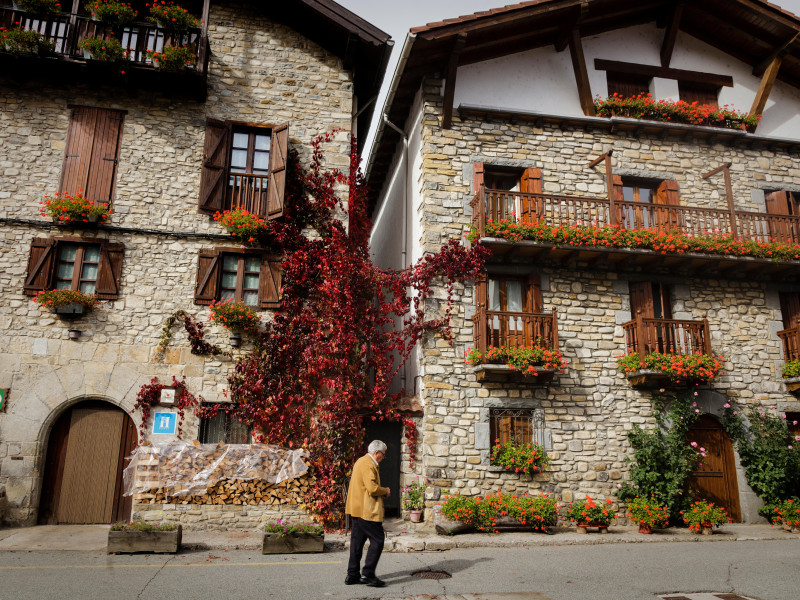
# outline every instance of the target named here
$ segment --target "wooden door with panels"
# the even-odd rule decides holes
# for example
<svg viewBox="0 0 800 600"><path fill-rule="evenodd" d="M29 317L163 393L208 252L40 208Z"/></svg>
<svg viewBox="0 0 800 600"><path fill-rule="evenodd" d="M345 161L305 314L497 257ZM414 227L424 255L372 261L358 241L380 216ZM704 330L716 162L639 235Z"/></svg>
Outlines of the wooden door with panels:
<svg viewBox="0 0 800 600"><path fill-rule="evenodd" d="M733 448L730 439L719 421L711 415L704 414L693 425L687 437L688 442L696 442L698 450L704 447L706 456L702 460L702 464L690 477L689 486L697 500L703 499L724 507L733 522L741 522L741 514Z"/></svg>
<svg viewBox="0 0 800 600"><path fill-rule="evenodd" d="M645 282L630 282L629 286L631 313L632 318L672 320L670 292L669 286L661 282L643 281ZM638 340L636 351L645 354L656 352L667 352L673 345L674 340L669 340L669 329L658 324L653 328L648 328L643 331L648 332L648 339Z"/></svg>

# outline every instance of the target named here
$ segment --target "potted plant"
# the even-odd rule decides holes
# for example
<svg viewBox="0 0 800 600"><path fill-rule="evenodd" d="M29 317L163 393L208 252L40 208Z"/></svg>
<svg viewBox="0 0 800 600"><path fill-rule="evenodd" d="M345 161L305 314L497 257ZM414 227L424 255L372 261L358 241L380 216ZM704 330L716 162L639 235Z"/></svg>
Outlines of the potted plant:
<svg viewBox="0 0 800 600"><path fill-rule="evenodd" d="M86 294L80 291L68 289L53 289L38 292L33 300L41 306L57 314L65 316L73 316L77 317L92 311L97 306L98 301L93 294Z"/></svg>
<svg viewBox="0 0 800 600"><path fill-rule="evenodd" d="M182 526L178 524L163 524L155 525L139 521L128 523L116 523L112 524L108 534L107 553L134 553L138 552L161 553L176 553L180 547L182 536Z"/></svg>
<svg viewBox="0 0 800 600"><path fill-rule="evenodd" d="M654 352L642 356L638 353L632 352L618 359L618 367L626 376L634 387L649 384L656 380L659 385L669 383L688 385L708 383L720 374L723 361L722 357L699 353L690 355Z"/></svg>
<svg viewBox="0 0 800 600"><path fill-rule="evenodd" d="M543 472L549 466L550 458L538 443L518 444L512 441L501 444L497 438L492 449L490 463L502 467L511 472L528 474L532 475Z"/></svg>
<svg viewBox="0 0 800 600"><path fill-rule="evenodd" d="M129 52L123 48L119 40L112 38L107 39L95 38L87 38L79 44L80 48L92 59L104 62L120 62L128 59Z"/></svg>
<svg viewBox="0 0 800 600"><path fill-rule="evenodd" d="M711 535L714 527L730 521L729 517L723 508L705 500L701 500L693 503L688 511L682 511L683 520L691 531L705 535Z"/></svg>
<svg viewBox="0 0 800 600"><path fill-rule="evenodd" d="M639 533L646 534L651 534L653 528L661 528L666 527L669 521L669 515L666 507L658 505L652 497L650 500L636 496L629 504L629 514L633 522L639 524Z"/></svg>
<svg viewBox="0 0 800 600"><path fill-rule="evenodd" d="M409 510L409 517L411 521L418 524L421 520L424 503L424 496L425 486L418 480L404 486L402 490L402 504L404 509Z"/></svg>
<svg viewBox="0 0 800 600"><path fill-rule="evenodd" d="M219 302L212 302L209 308L210 312L209 321L216 323L228 329L231 333L231 345L238 346L241 342L241 332L254 332L258 329L259 319L258 315L254 309L243 302L237 302L230 298Z"/></svg>
<svg viewBox="0 0 800 600"><path fill-rule="evenodd" d="M4 28L0 28L0 51L4 51L15 55L30 54L46 55L52 53L55 48L54 42L49 41L36 31L32 30L24 30L19 28L8 30Z"/></svg>
<svg viewBox="0 0 800 600"><path fill-rule="evenodd" d="M786 531L795 532L800 531L800 503L797 498L791 498L776 504L773 509L773 521L777 523L781 523Z"/></svg>
<svg viewBox="0 0 800 600"><path fill-rule="evenodd" d="M44 19L50 18L62 12L61 3L57 0L14 0L16 5L21 9L25 11L32 17Z"/></svg>
<svg viewBox="0 0 800 600"><path fill-rule="evenodd" d="M579 500L570 504L566 512L566 518L571 521L575 522L578 528L578 533L587 533L589 527L598 528L600 533L607 533L607 529L610 522L616 516L611 508L612 501L606 498L605 505L598 505L591 497L587 495L585 500Z"/></svg>
<svg viewBox="0 0 800 600"><path fill-rule="evenodd" d="M189 28L197 26L199 22L185 9L180 6L165 0L155 0L150 7L150 17L147 19L157 24L161 29L174 34L180 34L186 32Z"/></svg>
<svg viewBox="0 0 800 600"><path fill-rule="evenodd" d="M262 554L309 553L318 553L324 551L324 530L321 524L313 523L303 523L299 524L279 520L275 522L269 522L265 524L265 531L262 546Z"/></svg>
<svg viewBox="0 0 800 600"><path fill-rule="evenodd" d="M241 243L248 246L266 245L270 235L269 222L264 218L254 214L242 207L235 207L231 210L227 210L223 212L216 212L213 216L214 220L224 227L231 235Z"/></svg>
<svg viewBox="0 0 800 600"><path fill-rule="evenodd" d="M93 19L111 28L122 27L131 23L136 19L138 12L132 8L130 4L113 0L98 0L93 3L87 5L86 9L90 11Z"/></svg>
<svg viewBox="0 0 800 600"><path fill-rule="evenodd" d="M785 362L781 369L781 373L788 391L794 393L800 391L800 359L797 359Z"/></svg>
<svg viewBox="0 0 800 600"><path fill-rule="evenodd" d="M78 190L75 194L66 193L57 193L52 197L47 196L41 202L40 215L51 217L56 225L80 225L103 224L112 212L107 203L97 204L92 202L83 195L82 190Z"/></svg>
<svg viewBox="0 0 800 600"><path fill-rule="evenodd" d="M147 51L147 56L160 70L169 71L178 71L194 65L196 60L195 52L190 48L186 46L165 46L162 52L158 52L150 50Z"/></svg>

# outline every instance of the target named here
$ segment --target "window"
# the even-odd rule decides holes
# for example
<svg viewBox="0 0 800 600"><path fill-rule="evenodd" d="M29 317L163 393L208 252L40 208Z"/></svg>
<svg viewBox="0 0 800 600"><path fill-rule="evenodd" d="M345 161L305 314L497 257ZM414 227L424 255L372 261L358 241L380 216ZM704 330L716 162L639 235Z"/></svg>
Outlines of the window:
<svg viewBox="0 0 800 600"><path fill-rule="evenodd" d="M720 87L717 85L683 81L678 81L679 95L679 99L690 104L696 102L699 104L709 105L716 109L718 108L718 96Z"/></svg>
<svg viewBox="0 0 800 600"><path fill-rule="evenodd" d="M522 194L542 194L542 179L541 170L536 168L516 169L489 166L482 163L473 163L473 183L476 194L483 185L487 191L488 218L497 219L509 218L513 214L517 220L529 222L537 220L542 210L542 199L535 199ZM521 194L504 192L523 192Z"/></svg>
<svg viewBox="0 0 800 600"><path fill-rule="evenodd" d="M250 428L231 416L229 412L229 407L222 403L215 404L204 404L203 408L216 406L218 410L216 415L212 417L201 417L199 426L198 441L204 443L248 444L250 440Z"/></svg>
<svg viewBox="0 0 800 600"><path fill-rule="evenodd" d="M537 273L522 277L491 275L479 277L476 297L478 304L476 332L478 346L483 348L481 336L486 336L485 346L498 346L509 345L513 346L532 345L539 337L547 345L552 345L552 315L542 315L542 300L540 278Z"/></svg>
<svg viewBox="0 0 800 600"><path fill-rule="evenodd" d="M636 318L640 313L643 318L672 319L670 292L669 286L659 282L630 282L629 286L630 294L630 301L632 318Z"/></svg>
<svg viewBox="0 0 800 600"><path fill-rule="evenodd" d="M512 409L492 408L490 411L489 422L490 438L492 447L498 439L500 444L511 442L518 444L538 443L544 447L545 443L544 435L545 425L544 412L540 409Z"/></svg>
<svg viewBox="0 0 800 600"><path fill-rule="evenodd" d="M242 207L258 215L270 218L276 218L282 216L288 141L288 123L274 127L218 121L209 119L206 126L206 131L199 203L200 210L211 213L236 207Z"/></svg>
<svg viewBox="0 0 800 600"><path fill-rule="evenodd" d="M767 214L774 215L767 220L769 235L773 240L786 243L800 243L800 227L795 218L785 218L800 216L800 193L784 190L765 190L765 205Z"/></svg>
<svg viewBox="0 0 800 600"><path fill-rule="evenodd" d="M659 230L670 231L681 229L681 215L679 211L667 207L680 205L677 180L660 180L614 175L613 180L615 201L622 202L616 208L617 224L627 229L644 229L654 227Z"/></svg>
<svg viewBox="0 0 800 600"><path fill-rule="evenodd" d="M24 292L29 295L34 295L40 291L52 289L71 289L96 295L100 299L116 299L119 295L124 248L123 244L94 239L90 240L78 238L35 238L31 244L27 273L24 285Z"/></svg>
<svg viewBox="0 0 800 600"><path fill-rule="evenodd" d="M63 193L75 194L80 189L88 199L95 203L112 202L123 123L125 112L85 107L73 107L71 113L59 190Z"/></svg>
<svg viewBox="0 0 800 600"><path fill-rule="evenodd" d="M650 84L652 77L644 75L639 75L607 71L607 78L608 96L617 95L624 98L633 97L650 93Z"/></svg>
<svg viewBox="0 0 800 600"><path fill-rule="evenodd" d="M206 305L219 300L232 299L260 309L277 308L280 302L281 273L282 259L278 257L270 257L260 253L230 248L200 250L198 258L197 279L195 297L195 304Z"/></svg>

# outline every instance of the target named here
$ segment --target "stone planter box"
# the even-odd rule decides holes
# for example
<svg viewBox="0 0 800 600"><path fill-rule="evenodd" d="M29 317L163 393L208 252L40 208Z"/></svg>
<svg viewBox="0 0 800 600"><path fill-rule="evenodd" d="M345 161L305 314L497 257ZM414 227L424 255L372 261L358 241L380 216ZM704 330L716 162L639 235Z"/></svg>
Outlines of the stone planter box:
<svg viewBox="0 0 800 600"><path fill-rule="evenodd" d="M176 529L168 531L109 531L107 546L107 553L176 553L180 548L182 536L182 525L177 525Z"/></svg>
<svg viewBox="0 0 800 600"><path fill-rule="evenodd" d="M487 381L492 382L513 380L522 382L533 385L538 384L546 384L552 382L556 373L556 369L546 369L543 367L535 367L536 375L523 375L519 370L511 369L510 365L502 364L482 364L473 367L472 372L475 373L478 381Z"/></svg>
<svg viewBox="0 0 800 600"><path fill-rule="evenodd" d="M309 533L300 533L284 535L280 535L277 533L265 533L262 545L262 554L316 553L320 553L324 551L324 535L320 535Z"/></svg>

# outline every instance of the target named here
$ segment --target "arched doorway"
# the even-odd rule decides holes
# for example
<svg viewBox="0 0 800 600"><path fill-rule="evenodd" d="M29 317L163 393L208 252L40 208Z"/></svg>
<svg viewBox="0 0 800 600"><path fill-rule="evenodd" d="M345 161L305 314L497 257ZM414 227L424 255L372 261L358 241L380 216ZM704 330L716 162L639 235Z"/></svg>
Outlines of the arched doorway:
<svg viewBox="0 0 800 600"><path fill-rule="evenodd" d="M697 499L704 499L724 507L733 522L741 522L741 515L733 449L730 439L719 421L709 414L704 414L694 424L688 435L688 441L693 441L706 450L706 456L701 467L691 475L689 484Z"/></svg>
<svg viewBox="0 0 800 600"><path fill-rule="evenodd" d="M133 497L123 495L122 472L125 458L129 456L138 439L135 423L123 410L107 402L95 400L87 400L69 407L56 421L49 436L38 519L40 524L66 523L70 524L105 523L130 520Z"/></svg>

